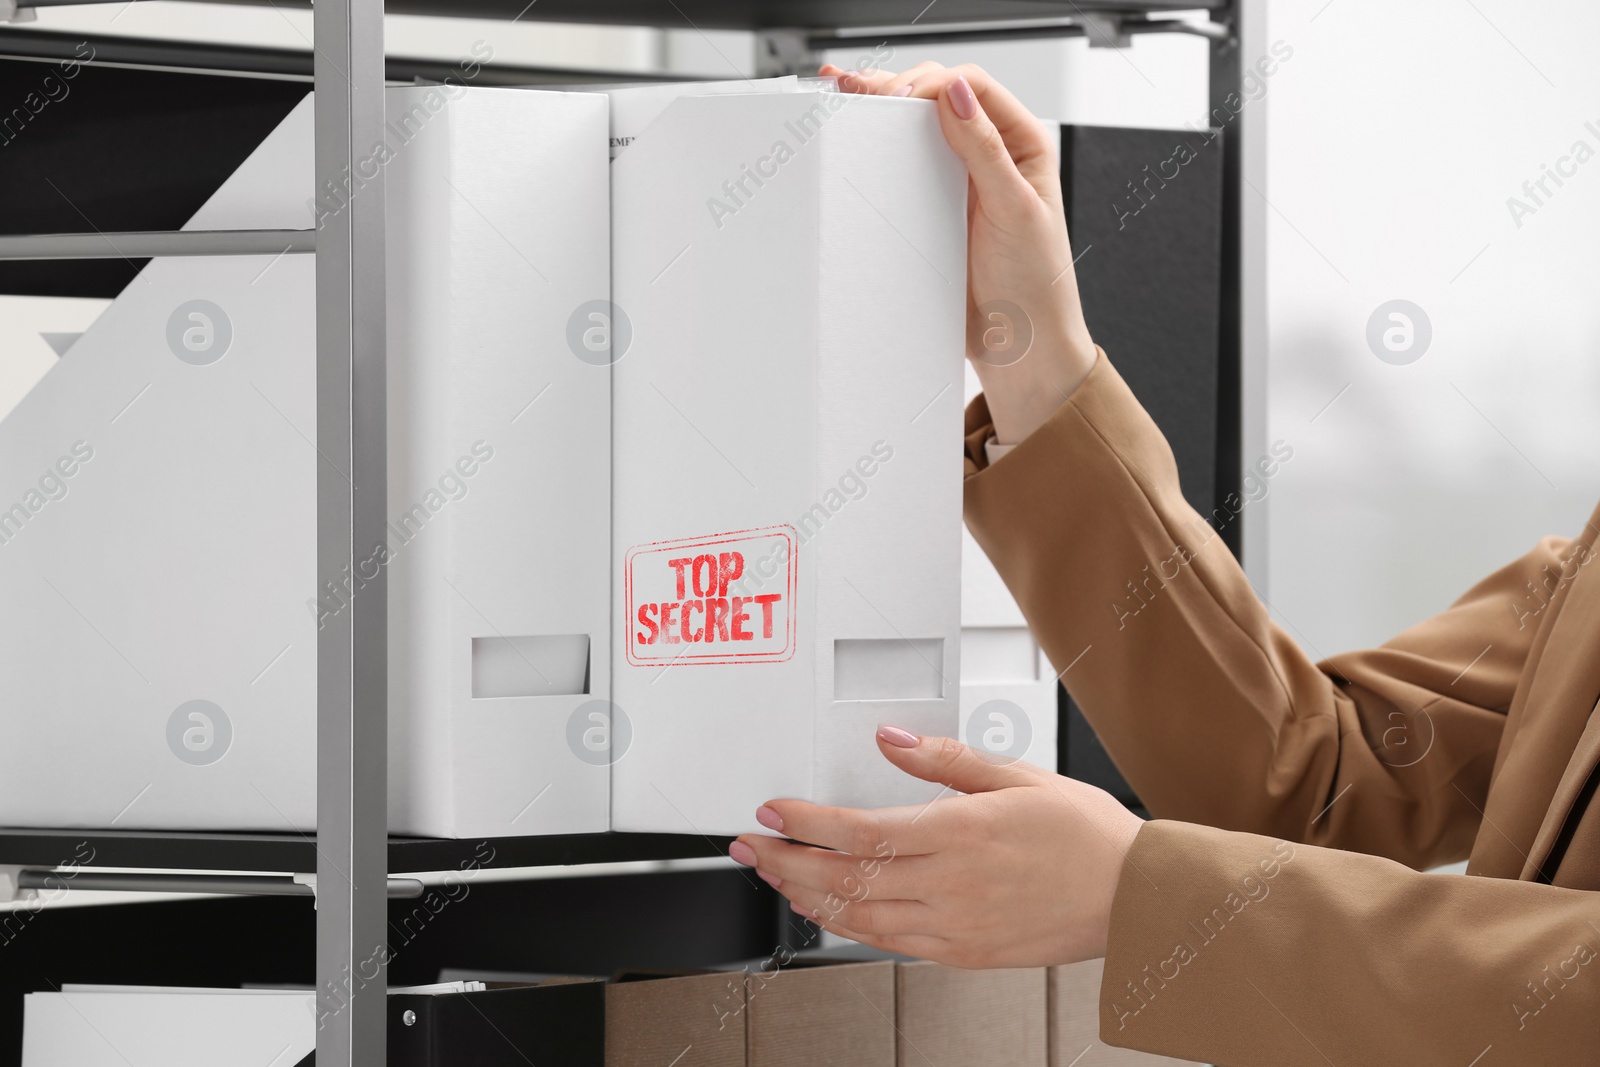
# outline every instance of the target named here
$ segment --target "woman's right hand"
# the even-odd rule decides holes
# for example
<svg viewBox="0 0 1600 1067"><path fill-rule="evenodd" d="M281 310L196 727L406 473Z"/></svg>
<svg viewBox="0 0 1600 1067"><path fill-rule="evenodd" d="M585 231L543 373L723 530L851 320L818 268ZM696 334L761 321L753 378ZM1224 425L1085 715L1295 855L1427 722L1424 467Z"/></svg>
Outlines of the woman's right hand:
<svg viewBox="0 0 1600 1067"><path fill-rule="evenodd" d="M1045 422L1092 369L1097 355L1082 313L1064 215L1057 152L1040 121L979 67L968 65L948 69L924 62L899 75L883 71L847 72L828 64L820 69L824 76L838 76L842 91L936 100L945 137L969 170L968 352L983 386L998 442L1015 445Z"/></svg>

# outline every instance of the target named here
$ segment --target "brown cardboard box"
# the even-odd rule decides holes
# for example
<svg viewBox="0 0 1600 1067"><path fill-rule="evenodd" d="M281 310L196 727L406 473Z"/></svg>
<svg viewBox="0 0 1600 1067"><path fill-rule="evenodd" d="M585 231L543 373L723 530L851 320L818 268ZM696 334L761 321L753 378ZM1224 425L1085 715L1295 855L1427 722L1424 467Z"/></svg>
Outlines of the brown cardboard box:
<svg viewBox="0 0 1600 1067"><path fill-rule="evenodd" d="M793 960L779 967L749 972L747 979L747 1039L748 1067L894 1067L896 1062L895 1005L895 965L888 961L834 963L820 960ZM941 1058L940 1063L960 1062Z"/></svg>
<svg viewBox="0 0 1600 1067"><path fill-rule="evenodd" d="M1049 1010L1049 1067L1068 1067L1080 1062L1082 1067L1179 1067L1190 1062L1109 1046L1099 1040L1099 1006L1103 961L1096 959L1072 965L1049 968L1048 979Z"/></svg>
<svg viewBox="0 0 1600 1067"><path fill-rule="evenodd" d="M1047 1067L1047 993L1045 969L964 970L927 962L897 964L898 1067L926 1067L930 1064L993 1067Z"/></svg>
<svg viewBox="0 0 1600 1067"><path fill-rule="evenodd" d="M605 992L605 1062L608 1067L746 1067L745 981L740 972L664 972L627 971L614 975Z"/></svg>

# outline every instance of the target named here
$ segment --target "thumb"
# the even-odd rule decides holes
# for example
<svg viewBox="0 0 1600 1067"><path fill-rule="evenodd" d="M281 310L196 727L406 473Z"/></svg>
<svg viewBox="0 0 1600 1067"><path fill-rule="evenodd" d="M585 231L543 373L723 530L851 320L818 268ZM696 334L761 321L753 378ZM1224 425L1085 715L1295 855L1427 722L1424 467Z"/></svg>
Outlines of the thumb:
<svg viewBox="0 0 1600 1067"><path fill-rule="evenodd" d="M921 737L894 726L880 726L877 735L880 749L888 760L905 772L923 780L938 783L967 794L993 791L1005 788L1034 784L1035 777L1027 764L994 756L963 744L951 738L937 737Z"/></svg>
<svg viewBox="0 0 1600 1067"><path fill-rule="evenodd" d="M984 109L966 77L957 77L947 84L938 99L939 117L946 140L966 166L979 200L991 215L1000 215L1015 209L1022 199L1035 199L1037 194L1019 170L1001 133Z"/></svg>

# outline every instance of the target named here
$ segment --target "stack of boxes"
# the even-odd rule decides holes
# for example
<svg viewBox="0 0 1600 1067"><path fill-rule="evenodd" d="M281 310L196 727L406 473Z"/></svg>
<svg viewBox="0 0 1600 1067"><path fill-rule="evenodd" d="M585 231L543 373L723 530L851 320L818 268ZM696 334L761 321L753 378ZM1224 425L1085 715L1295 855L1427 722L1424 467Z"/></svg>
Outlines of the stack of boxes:
<svg viewBox="0 0 1600 1067"><path fill-rule="evenodd" d="M735 971L619 972L607 982L568 978L456 983L393 992L389 1003L389 1063L417 1067L469 1062L494 1067L550 1062L572 1067L923 1067L929 1064L980 1064L984 1067L1160 1067L1183 1062L1105 1045L1098 1040L1099 960L1066 967L976 971L930 963L783 956ZM312 1047L318 1025L309 990L196 990L69 987L26 997L23 1067L123 1067L123 1058L198 1067L297 1063Z"/></svg>
<svg viewBox="0 0 1600 1067"><path fill-rule="evenodd" d="M935 735L958 732L960 534L959 391L963 349L966 179L927 101L852 97L781 78L747 93L677 87L614 94L629 123L626 149L610 162L608 95L439 86L389 89L387 139L341 188L312 189L312 102L302 102L188 224L193 229L300 228L344 211L383 167L388 225L388 531L348 573L316 573L315 347L311 256L154 260L0 426L0 484L27 487L65 455L78 457L0 548L0 687L41 714L16 717L0 765L0 825L311 832L314 819L317 631L384 575L389 585L390 830L407 835L467 837L630 830L728 833L754 829L753 810L776 795L863 806L923 802L936 790L883 762L872 736L882 719ZM854 264L865 242L883 268L864 275Z"/></svg>

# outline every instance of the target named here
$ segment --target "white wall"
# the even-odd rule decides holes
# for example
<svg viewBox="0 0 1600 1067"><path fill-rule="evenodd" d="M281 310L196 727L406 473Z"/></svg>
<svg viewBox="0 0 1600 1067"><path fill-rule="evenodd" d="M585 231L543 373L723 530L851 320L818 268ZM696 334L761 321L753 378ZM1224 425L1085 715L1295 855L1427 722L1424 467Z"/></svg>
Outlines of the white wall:
<svg viewBox="0 0 1600 1067"><path fill-rule="evenodd" d="M1525 551L1544 533L1576 534L1600 495L1600 301L1600 261L1592 252L1600 221L1600 159L1589 162L1519 228L1505 202L1581 139L1600 152L1600 68L1593 60L1600 8L1582 0L1519 4L1504 0L1332 0L1283 0L1269 7L1270 37L1290 41L1296 53L1273 80L1269 96L1269 435L1295 447L1258 516L1270 516L1270 600L1304 643L1323 654L1373 644L1443 607L1477 578ZM1416 302L1432 322L1432 345L1414 364L1393 366L1374 357L1364 334L1372 310L1395 297Z"/></svg>

